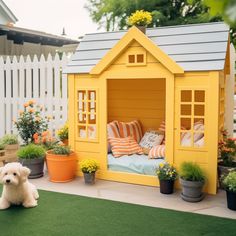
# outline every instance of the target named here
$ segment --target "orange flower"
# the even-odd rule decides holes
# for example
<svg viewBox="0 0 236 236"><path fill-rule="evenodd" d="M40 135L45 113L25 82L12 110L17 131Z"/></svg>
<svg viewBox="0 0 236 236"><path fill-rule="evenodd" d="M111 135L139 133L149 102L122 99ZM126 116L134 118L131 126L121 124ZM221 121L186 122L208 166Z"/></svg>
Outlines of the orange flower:
<svg viewBox="0 0 236 236"><path fill-rule="evenodd" d="M31 108L27 111L29 111L29 113L33 113L35 110Z"/></svg>
<svg viewBox="0 0 236 236"><path fill-rule="evenodd" d="M35 101L34 100L30 100L29 99L28 104L31 105L35 104Z"/></svg>
<svg viewBox="0 0 236 236"><path fill-rule="evenodd" d="M23 111L21 110L19 110L19 114L22 115L23 113Z"/></svg>
<svg viewBox="0 0 236 236"><path fill-rule="evenodd" d="M36 133L33 135L34 143L37 144L39 143L39 137L38 133Z"/></svg>
<svg viewBox="0 0 236 236"><path fill-rule="evenodd" d="M45 136L49 135L49 131L48 130L43 132L42 133L42 137L47 137Z"/></svg>
<svg viewBox="0 0 236 236"><path fill-rule="evenodd" d="M24 104L24 106L25 108L29 106L29 103L28 102Z"/></svg>
<svg viewBox="0 0 236 236"><path fill-rule="evenodd" d="M41 119L41 117L36 117L35 120L39 122Z"/></svg>
<svg viewBox="0 0 236 236"><path fill-rule="evenodd" d="M16 121L15 118L14 120L13 118L12 121L15 125Z"/></svg>
<svg viewBox="0 0 236 236"><path fill-rule="evenodd" d="M51 118L53 117L48 115L46 118L49 120L53 119Z"/></svg>

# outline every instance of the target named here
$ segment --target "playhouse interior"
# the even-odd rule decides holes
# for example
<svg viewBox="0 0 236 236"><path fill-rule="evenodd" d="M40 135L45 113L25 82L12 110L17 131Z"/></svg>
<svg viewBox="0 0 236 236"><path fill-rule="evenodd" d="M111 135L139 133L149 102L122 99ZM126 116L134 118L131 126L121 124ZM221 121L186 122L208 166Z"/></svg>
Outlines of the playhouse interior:
<svg viewBox="0 0 236 236"><path fill-rule="evenodd" d="M160 125L165 119L166 84L165 78L161 79L111 79L107 82L108 116L108 123L113 121L128 122L138 120L142 128L142 134L144 135L146 131L152 130L156 131L160 130ZM205 108L205 92L202 90L182 90L180 96L179 131L181 146L186 148L194 146L196 148L200 148L204 147L204 128L205 122L204 118ZM115 159L111 151L108 155L108 170L114 171L127 172L150 175L155 175L156 167L165 160L165 156L152 159L151 160L147 154L138 155L134 154L129 156L125 155ZM161 145L166 144L163 141Z"/></svg>

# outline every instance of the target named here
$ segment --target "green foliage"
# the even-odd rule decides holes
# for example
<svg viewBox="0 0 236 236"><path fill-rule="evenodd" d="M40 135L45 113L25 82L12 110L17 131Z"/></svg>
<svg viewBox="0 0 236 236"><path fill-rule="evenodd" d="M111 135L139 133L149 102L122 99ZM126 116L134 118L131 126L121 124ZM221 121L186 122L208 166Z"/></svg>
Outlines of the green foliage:
<svg viewBox="0 0 236 236"><path fill-rule="evenodd" d="M18 144L18 139L16 135L10 134L8 134L2 137L4 138L1 139L1 143L5 146L6 145Z"/></svg>
<svg viewBox="0 0 236 236"><path fill-rule="evenodd" d="M210 16L207 6L202 4L202 0L150 0L146 1L142 0L129 1L125 0L88 0L87 8L93 21L99 24L99 28L105 27L107 31L111 31L121 29L125 29L128 27L127 20L128 17L137 10L141 10L148 11L152 13L152 21L150 26L162 26L183 24L190 23L197 23L213 21L218 21L222 19L218 16Z"/></svg>
<svg viewBox="0 0 236 236"><path fill-rule="evenodd" d="M52 153L56 155L70 155L71 151L70 147L68 146L64 146L59 145L55 146L52 150Z"/></svg>
<svg viewBox="0 0 236 236"><path fill-rule="evenodd" d="M0 144L0 150L4 150L5 146L1 141Z"/></svg>
<svg viewBox="0 0 236 236"><path fill-rule="evenodd" d="M190 181L205 181L205 175L203 171L198 164L191 162L183 162L180 167L180 177L185 180Z"/></svg>
<svg viewBox="0 0 236 236"><path fill-rule="evenodd" d="M15 125L19 133L19 134L26 145L27 144L32 143L34 140L33 136L35 135L33 134L40 134L48 129L48 125L49 117L41 117L41 115L42 107L35 105L35 101L30 101L24 104L24 111L20 111L18 120L15 123Z"/></svg>
<svg viewBox="0 0 236 236"><path fill-rule="evenodd" d="M44 158L45 156L45 151L43 147L38 145L33 144L29 144L29 145L22 147L18 150L17 155L19 158L26 159L31 159Z"/></svg>
<svg viewBox="0 0 236 236"><path fill-rule="evenodd" d="M51 150L57 146L58 145L58 141L47 141L41 144L41 145L46 151Z"/></svg>
<svg viewBox="0 0 236 236"><path fill-rule="evenodd" d="M176 169L171 165L167 163L163 164L162 162L158 167L156 173L160 181L161 180L176 180L178 175Z"/></svg>
<svg viewBox="0 0 236 236"><path fill-rule="evenodd" d="M231 172L224 178L223 183L226 189L233 192L236 192L236 171L233 171Z"/></svg>

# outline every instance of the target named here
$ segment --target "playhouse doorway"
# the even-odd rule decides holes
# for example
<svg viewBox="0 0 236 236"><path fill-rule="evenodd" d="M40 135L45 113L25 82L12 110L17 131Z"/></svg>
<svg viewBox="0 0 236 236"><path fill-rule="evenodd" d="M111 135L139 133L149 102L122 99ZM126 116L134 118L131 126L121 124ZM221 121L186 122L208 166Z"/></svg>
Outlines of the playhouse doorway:
<svg viewBox="0 0 236 236"><path fill-rule="evenodd" d="M141 126L142 131L142 135L144 135L146 131L155 130L155 131L159 130L161 123L165 121L166 105L166 82L164 78L158 79L107 79L107 122L109 123L113 121L124 122L130 122L138 120ZM156 161L149 160L148 155L143 154L142 157L144 162L139 163L140 167L140 171L134 164L137 164L137 156L130 155L127 159L125 157L112 158L112 152L108 153L107 167L109 171L129 172L137 174L147 174L142 172L143 170L143 166L146 162L149 166L152 162L156 166ZM149 175L155 175L154 171L146 173ZM133 159L134 163L129 163ZM129 166L134 167L133 169Z"/></svg>

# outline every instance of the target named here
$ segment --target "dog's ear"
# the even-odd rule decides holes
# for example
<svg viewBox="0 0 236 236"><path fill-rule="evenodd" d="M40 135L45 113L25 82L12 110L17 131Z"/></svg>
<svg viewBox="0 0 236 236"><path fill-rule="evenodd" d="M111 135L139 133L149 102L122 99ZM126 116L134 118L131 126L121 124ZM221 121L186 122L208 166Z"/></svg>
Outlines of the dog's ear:
<svg viewBox="0 0 236 236"><path fill-rule="evenodd" d="M29 168L22 166L20 169L20 170L21 176L20 174L22 181L26 181L31 171Z"/></svg>

